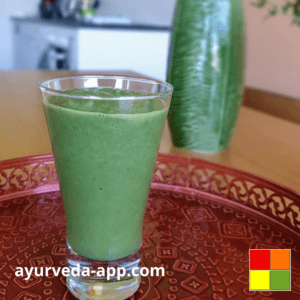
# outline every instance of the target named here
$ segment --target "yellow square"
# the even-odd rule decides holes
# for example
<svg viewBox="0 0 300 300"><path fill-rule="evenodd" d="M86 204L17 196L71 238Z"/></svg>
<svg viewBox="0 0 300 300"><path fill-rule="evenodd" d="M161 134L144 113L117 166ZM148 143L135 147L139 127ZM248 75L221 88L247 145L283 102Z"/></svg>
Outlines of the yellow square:
<svg viewBox="0 0 300 300"><path fill-rule="evenodd" d="M250 270L250 290L270 290L270 271L268 270Z"/></svg>

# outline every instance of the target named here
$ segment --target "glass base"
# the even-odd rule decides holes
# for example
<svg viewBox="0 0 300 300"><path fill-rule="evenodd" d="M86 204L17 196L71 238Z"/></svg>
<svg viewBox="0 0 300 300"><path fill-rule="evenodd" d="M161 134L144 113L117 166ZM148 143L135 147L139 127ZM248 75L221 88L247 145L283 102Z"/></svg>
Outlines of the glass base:
<svg viewBox="0 0 300 300"><path fill-rule="evenodd" d="M133 254L123 259L112 261L95 261L83 257L74 252L67 242L67 265L70 269L70 274L66 280L68 289L77 299L84 300L90 299L97 300L122 300L128 298L136 292L140 284L141 280L140 270L141 266L141 248Z"/></svg>

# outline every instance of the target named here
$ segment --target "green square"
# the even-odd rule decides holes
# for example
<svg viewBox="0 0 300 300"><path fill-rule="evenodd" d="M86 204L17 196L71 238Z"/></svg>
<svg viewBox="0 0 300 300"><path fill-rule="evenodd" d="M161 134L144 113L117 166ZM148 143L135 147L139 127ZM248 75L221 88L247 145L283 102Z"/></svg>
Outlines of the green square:
<svg viewBox="0 0 300 300"><path fill-rule="evenodd" d="M287 290L291 290L291 283L290 279L291 273L290 275L290 270L271 270L270 273L270 290L275 290L280 291Z"/></svg>

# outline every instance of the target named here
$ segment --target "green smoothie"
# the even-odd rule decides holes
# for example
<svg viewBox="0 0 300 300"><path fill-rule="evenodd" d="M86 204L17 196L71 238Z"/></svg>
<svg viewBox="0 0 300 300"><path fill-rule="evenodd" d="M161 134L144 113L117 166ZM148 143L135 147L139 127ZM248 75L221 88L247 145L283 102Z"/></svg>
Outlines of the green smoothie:
<svg viewBox="0 0 300 300"><path fill-rule="evenodd" d="M81 256L95 260L105 261L121 259L137 251L142 241L142 222L157 154L167 113L162 99L158 98L149 100L124 101L112 100L85 100L75 97L85 95L102 97L129 96L146 96L140 93L107 88L89 88L65 91L64 94L75 95L74 98L59 96L51 96L44 102L44 109L47 120L66 217L67 240L73 250Z"/></svg>

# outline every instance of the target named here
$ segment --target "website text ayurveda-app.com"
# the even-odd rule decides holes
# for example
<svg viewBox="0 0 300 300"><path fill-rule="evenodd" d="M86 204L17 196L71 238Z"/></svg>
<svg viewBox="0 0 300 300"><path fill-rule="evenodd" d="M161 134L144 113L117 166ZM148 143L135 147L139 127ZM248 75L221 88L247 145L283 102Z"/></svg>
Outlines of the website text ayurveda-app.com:
<svg viewBox="0 0 300 300"><path fill-rule="evenodd" d="M75 267L71 268L67 267L44 267L17 267L15 271L15 277L25 277L25 280L29 280L32 275L39 277L47 276L51 273L58 277L61 273L63 276L86 277L95 276L108 279L109 280L116 277L118 281L125 277L134 276L140 276L145 277L149 275L152 276L165 276L165 269L162 267L153 267L149 268L145 267L140 268L138 267L131 269L131 273L128 273L124 267L108 267L106 268L100 267L96 270L86 267L81 267L78 263Z"/></svg>

